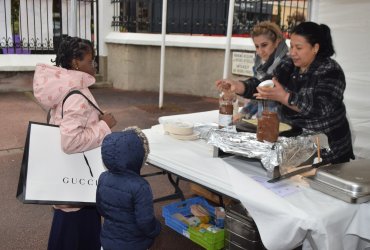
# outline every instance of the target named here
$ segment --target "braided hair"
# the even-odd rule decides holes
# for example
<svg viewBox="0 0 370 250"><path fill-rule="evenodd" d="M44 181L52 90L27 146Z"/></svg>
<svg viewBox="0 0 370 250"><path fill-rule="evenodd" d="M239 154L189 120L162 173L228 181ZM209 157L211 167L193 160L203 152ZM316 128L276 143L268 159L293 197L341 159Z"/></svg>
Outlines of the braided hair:
<svg viewBox="0 0 370 250"><path fill-rule="evenodd" d="M59 66L66 69L73 69L72 62L73 59L76 59L83 60L84 56L88 53L94 53L93 45L92 45L91 41L77 37L65 36L60 43L55 60L56 61L52 61L55 62L56 66Z"/></svg>

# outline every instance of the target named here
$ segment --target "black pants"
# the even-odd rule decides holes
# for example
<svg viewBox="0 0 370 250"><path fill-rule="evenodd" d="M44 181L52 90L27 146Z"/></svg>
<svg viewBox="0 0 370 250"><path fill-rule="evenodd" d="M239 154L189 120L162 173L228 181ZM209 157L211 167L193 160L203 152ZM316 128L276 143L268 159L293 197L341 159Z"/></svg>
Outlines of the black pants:
<svg viewBox="0 0 370 250"><path fill-rule="evenodd" d="M48 250L100 250L100 240L101 222L101 218L95 207L85 207L80 210L75 212L65 212L55 208L48 244Z"/></svg>

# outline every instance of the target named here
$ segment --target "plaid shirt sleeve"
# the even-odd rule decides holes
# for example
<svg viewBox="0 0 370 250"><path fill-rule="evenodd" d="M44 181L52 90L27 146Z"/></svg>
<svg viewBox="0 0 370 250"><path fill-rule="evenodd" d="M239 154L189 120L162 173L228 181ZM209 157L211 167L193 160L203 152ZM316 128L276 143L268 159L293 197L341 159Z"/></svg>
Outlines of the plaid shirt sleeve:
<svg viewBox="0 0 370 250"><path fill-rule="evenodd" d="M302 79L305 84L297 93L292 91L288 103L295 105L300 109L300 113L305 116L329 116L342 104L345 87L345 77L343 72L339 65L334 60L329 60L317 68L317 70L311 75L310 79Z"/></svg>
<svg viewBox="0 0 370 250"><path fill-rule="evenodd" d="M289 58L281 62L281 64L274 70L274 75L290 94L288 101L289 105L295 105L300 109L300 113L305 116L324 115L334 111L343 101L343 95L345 88L345 77L342 69L335 61L329 58L319 61L314 61L311 66L314 70L305 74L298 74L291 59Z"/></svg>
<svg viewBox="0 0 370 250"><path fill-rule="evenodd" d="M242 96L245 98L251 99L255 99L254 98L253 94L257 92L256 89L260 82L257 78L253 77L250 78L246 80L242 81L241 81L244 85L245 91Z"/></svg>

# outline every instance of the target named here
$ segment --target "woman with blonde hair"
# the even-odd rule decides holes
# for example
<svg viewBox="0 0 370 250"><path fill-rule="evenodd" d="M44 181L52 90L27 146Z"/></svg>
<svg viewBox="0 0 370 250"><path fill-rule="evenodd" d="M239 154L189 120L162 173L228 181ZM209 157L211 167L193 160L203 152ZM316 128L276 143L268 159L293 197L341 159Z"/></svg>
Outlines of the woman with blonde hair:
<svg viewBox="0 0 370 250"><path fill-rule="evenodd" d="M256 49L256 55L253 69L254 73L254 76L243 81L239 81L228 79L224 79L216 81L216 86L221 82L225 82L231 84L235 84L238 82L243 82L246 84L253 84L262 82L263 80L272 79L272 75L273 71L282 59L286 57L288 53L288 49L282 32L278 25L269 21L263 21L254 26L251 32L251 36ZM244 117L251 118L257 111L257 102L252 99L245 105L234 121Z"/></svg>

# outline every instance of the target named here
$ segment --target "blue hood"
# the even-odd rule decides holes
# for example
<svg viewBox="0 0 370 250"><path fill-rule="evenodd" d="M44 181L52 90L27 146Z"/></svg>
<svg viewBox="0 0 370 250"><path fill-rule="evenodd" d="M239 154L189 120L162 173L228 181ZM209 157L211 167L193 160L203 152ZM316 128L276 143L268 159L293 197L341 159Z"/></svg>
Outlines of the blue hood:
<svg viewBox="0 0 370 250"><path fill-rule="evenodd" d="M140 174L141 168L145 162L149 151L148 143L147 139L145 135L139 128L135 127L130 127L121 132L114 132L106 136L103 141L101 149L102 157L103 162L107 168L110 172L118 174L126 172L128 170L134 171L135 173Z"/></svg>

